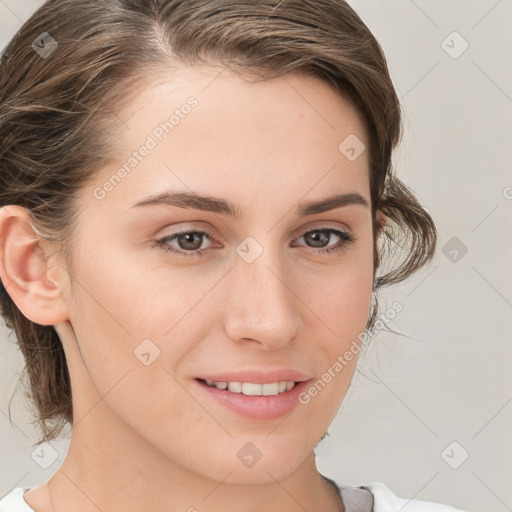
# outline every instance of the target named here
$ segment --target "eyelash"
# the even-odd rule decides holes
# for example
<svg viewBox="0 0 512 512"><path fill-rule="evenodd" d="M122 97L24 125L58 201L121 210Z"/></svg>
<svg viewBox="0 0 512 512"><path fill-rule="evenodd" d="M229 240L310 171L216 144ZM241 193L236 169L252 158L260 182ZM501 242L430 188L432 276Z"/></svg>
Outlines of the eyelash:
<svg viewBox="0 0 512 512"><path fill-rule="evenodd" d="M211 240L212 238L206 232L197 230L189 230L187 231L179 231L171 235L166 236L161 239L154 241L153 247L157 247L162 249L167 252L180 256L189 257L196 257L203 256L208 249L205 249L193 251L178 251L166 243L181 235L188 234L200 234L204 235ZM315 248L310 247L314 252L323 254L340 251L346 248L348 244L353 243L355 239L353 234L348 231L343 231L331 228L317 228L304 232L302 236L316 232L329 233L333 233L341 239L341 242L332 247L322 249L322 248L315 250Z"/></svg>

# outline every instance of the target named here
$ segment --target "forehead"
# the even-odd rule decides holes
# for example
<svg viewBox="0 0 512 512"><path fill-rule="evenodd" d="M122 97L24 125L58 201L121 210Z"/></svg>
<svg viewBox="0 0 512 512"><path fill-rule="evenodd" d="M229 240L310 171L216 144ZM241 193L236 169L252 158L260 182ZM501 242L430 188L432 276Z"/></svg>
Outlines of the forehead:
<svg viewBox="0 0 512 512"><path fill-rule="evenodd" d="M221 65L199 65L194 67L183 67L172 70L157 70L140 81L132 91L126 91L127 99L114 107L122 126L132 129L134 123L141 126L140 122L153 116L161 120L193 96L200 102L202 112L206 115L224 115L235 105L241 114L249 114L256 111L263 106L268 106L267 110L258 112L260 118L263 122L277 113L297 113L311 121L322 122L333 131L348 124L366 137L364 124L349 98L343 93L335 90L333 84L301 71L292 72L273 79L264 79L249 72L243 75L238 74ZM255 120L252 118L245 118L248 123Z"/></svg>
<svg viewBox="0 0 512 512"><path fill-rule="evenodd" d="M367 189L368 183L368 152L360 149L368 145L364 124L354 107L328 84L317 78L299 73L291 73L275 79L252 82L222 67L202 66L154 74L126 101L117 106L116 115L120 121L114 138L118 161L101 175L102 182L123 166L125 175L108 196L134 199L168 189L193 190L219 196L235 192L241 202L249 197L278 198L277 190L281 189L291 196L330 192L337 190ZM351 160L344 151L347 139L362 154Z"/></svg>

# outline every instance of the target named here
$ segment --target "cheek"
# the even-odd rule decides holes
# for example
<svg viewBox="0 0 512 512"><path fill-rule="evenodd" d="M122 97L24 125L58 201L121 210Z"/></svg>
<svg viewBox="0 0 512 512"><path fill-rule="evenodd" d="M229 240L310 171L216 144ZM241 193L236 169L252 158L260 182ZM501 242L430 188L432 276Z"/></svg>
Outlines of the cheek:
<svg viewBox="0 0 512 512"><path fill-rule="evenodd" d="M81 360L77 360L73 366L83 366L86 373L77 372L81 377L81 397L86 411L102 397L100 404L104 403L121 418L141 433L152 430L160 420L171 432L170 418L176 417L176 411L187 410L189 419L201 419L201 409L192 403L190 398L174 378L175 367L186 354L188 348L186 343L170 343L179 331L181 339L183 334L180 321L197 299L197 292L184 297L183 293L176 293L174 285L166 287L162 281L142 273L126 271L132 263L116 261L116 265L109 267L105 262L94 271L92 263L76 278L88 284L86 292L82 287L75 291L75 301L73 314L70 318L79 343ZM175 434L186 435L185 428ZM176 323L176 329L165 335ZM100 406L94 412L101 413Z"/></svg>
<svg viewBox="0 0 512 512"><path fill-rule="evenodd" d="M104 251L95 257L83 262L77 277L81 283L87 283L86 289L77 285L75 295L78 299L74 308L76 319L96 332L102 331L112 337L112 341L116 340L130 346L136 342L152 336L161 340L190 312L198 299L206 294L211 284L201 273L190 270L174 268L161 262L155 265L154 260L136 257L136 255L124 254L120 251L113 254Z"/></svg>
<svg viewBox="0 0 512 512"><path fill-rule="evenodd" d="M219 277L213 272L199 272L192 267L177 269L164 264L145 261L121 252L109 253L103 249L82 262L76 271L74 300L70 308L70 319L80 344L80 350L90 376L101 395L105 392L127 371L163 367L172 368L185 356L190 347L178 340L186 340L193 334L197 336L205 321L197 322L197 305ZM146 372L140 377L149 380L146 384L150 387L155 384L154 377ZM86 287L76 283L87 283ZM146 367L143 362L151 362Z"/></svg>
<svg viewBox="0 0 512 512"><path fill-rule="evenodd" d="M317 379L302 395L301 402L308 413L308 421L321 426L320 430L325 429L334 417L353 377L359 356L371 305L373 282L371 258L354 265L350 264L340 266L334 274L311 283L305 290L308 305L315 314L310 331L315 340L314 356L319 360Z"/></svg>
<svg viewBox="0 0 512 512"><path fill-rule="evenodd" d="M307 297L316 304L321 319L329 320L333 331L339 334L350 330L349 326L365 325L371 300L372 288L372 279L366 273L362 274L352 270L350 273L344 274L331 278L323 289L317 286L309 287Z"/></svg>
<svg viewBox="0 0 512 512"><path fill-rule="evenodd" d="M357 250L352 250L339 258L339 264L320 270L310 270L303 272L296 278L296 282L300 284L299 295L306 305L310 307L319 322L325 324L326 334L334 335L337 340L347 340L347 337L355 336L365 328L370 310L373 288L373 258L371 242L369 236L367 240L360 240Z"/></svg>

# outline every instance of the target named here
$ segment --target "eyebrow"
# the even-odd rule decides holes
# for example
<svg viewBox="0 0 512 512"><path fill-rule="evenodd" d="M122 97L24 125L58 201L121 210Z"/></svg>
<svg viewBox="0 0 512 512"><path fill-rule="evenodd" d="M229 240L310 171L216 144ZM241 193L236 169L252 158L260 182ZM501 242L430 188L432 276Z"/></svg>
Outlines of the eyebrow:
<svg viewBox="0 0 512 512"><path fill-rule="evenodd" d="M132 205L129 209L150 205L167 205L199 210L228 215L239 220L243 215L243 211L239 206L222 199L209 196L203 196L193 192L164 192L159 194L148 197ZM311 215L325 212L342 207L350 205L359 205L369 208L368 200L358 193L353 192L333 195L320 200L299 203L296 208L296 215L301 216Z"/></svg>

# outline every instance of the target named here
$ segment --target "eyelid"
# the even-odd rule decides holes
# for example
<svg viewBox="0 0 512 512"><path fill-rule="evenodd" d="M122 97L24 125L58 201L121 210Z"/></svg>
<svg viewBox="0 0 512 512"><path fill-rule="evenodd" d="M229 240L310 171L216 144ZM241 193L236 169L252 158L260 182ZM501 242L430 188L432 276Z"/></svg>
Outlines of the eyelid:
<svg viewBox="0 0 512 512"><path fill-rule="evenodd" d="M213 240L217 239L220 235L217 236L218 230L213 227L211 223L200 222L198 223L185 223L181 224L176 227L167 225L167 226L159 231L156 237L163 238L171 237L177 235L184 233L195 232L199 232L204 233L209 236L209 238Z"/></svg>
<svg viewBox="0 0 512 512"><path fill-rule="evenodd" d="M345 232L352 234L352 230L344 223L332 221L315 221L306 227L303 226L292 233L292 238L297 238L295 237L301 236L310 231L317 230L330 229L337 230Z"/></svg>

